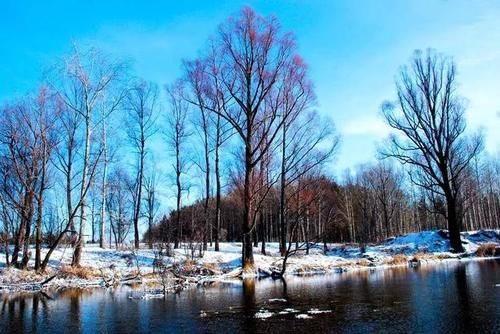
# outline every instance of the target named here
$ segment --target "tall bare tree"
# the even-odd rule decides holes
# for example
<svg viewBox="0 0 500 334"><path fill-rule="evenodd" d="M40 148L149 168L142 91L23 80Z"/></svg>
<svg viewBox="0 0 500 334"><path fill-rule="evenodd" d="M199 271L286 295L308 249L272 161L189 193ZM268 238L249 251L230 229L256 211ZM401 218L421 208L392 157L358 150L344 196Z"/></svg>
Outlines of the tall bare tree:
<svg viewBox="0 0 500 334"><path fill-rule="evenodd" d="M157 188L158 182L158 178L157 173L155 168L152 168L152 171L145 178L144 186L145 194L145 200L144 198L146 208L145 212L145 216L147 217L149 231L152 231L154 223L154 220L157 214L159 207L158 192ZM148 233L148 244L149 248L153 248L153 237L151 233Z"/></svg>
<svg viewBox="0 0 500 334"><path fill-rule="evenodd" d="M456 65L449 59L431 49L424 52L416 51L409 66L403 67L396 85L398 97L395 103L385 102L382 108L387 124L397 132L391 136L388 148L381 153L385 157L394 157L402 163L412 166L410 175L412 182L445 200L446 208L444 215L447 219L451 246L455 252L463 252L460 236L463 216L463 200L462 185L464 173L472 160L482 149L482 136L468 138L465 133L466 126L463 101L456 93Z"/></svg>
<svg viewBox="0 0 500 334"><path fill-rule="evenodd" d="M187 171L188 167L188 160L186 148L187 140L190 135L190 133L187 127L189 105L184 98L183 88L180 81L167 88L168 101L169 105L167 120L167 131L166 135L169 146L173 153L175 161L173 165L175 174L176 200L175 233L174 244L174 248L178 248L180 245L182 233L181 208L183 193L187 186L183 181L183 176Z"/></svg>
<svg viewBox="0 0 500 334"><path fill-rule="evenodd" d="M2 194L4 209L8 204L19 218L19 226L13 230L14 234L14 248L11 263L21 268L26 268L31 255L29 248L33 219L36 214L36 266L39 270L41 243L41 222L43 211L43 203L44 193L47 187L47 167L50 152L53 146L49 138L49 112L52 112L46 90L42 88L36 98L28 97L2 109L2 121L0 125L0 148L2 156L1 162L2 178ZM19 251L22 251L22 262L18 262Z"/></svg>
<svg viewBox="0 0 500 334"><path fill-rule="evenodd" d="M292 100L299 104L292 108L298 108L295 110L284 108L293 115L284 123L281 136L280 155L281 160L280 173L280 240L280 251L283 256L286 251L288 223L288 200L295 195L288 193L288 188L302 178L314 171L319 170L328 162L338 147L339 141L339 137L335 132L332 124L327 120L321 118L315 111L308 111L306 105L301 104L300 97L300 93ZM308 102L306 98L302 103Z"/></svg>
<svg viewBox="0 0 500 334"><path fill-rule="evenodd" d="M127 106L128 112L126 121L127 125L127 134L137 155L137 166L136 179L133 192L133 212L134 240L135 248L139 248L139 221L141 217L141 210L143 202L143 197L145 162L147 151L147 144L156 131L155 125L156 119L156 110L158 106L158 87L154 84L143 81L139 81L130 89L127 95Z"/></svg>
<svg viewBox="0 0 500 334"><path fill-rule="evenodd" d="M35 270L41 270L42 252L42 232L45 201L45 194L50 185L49 182L49 163L57 143L57 136L56 132L60 130L56 127L61 112L62 106L59 99L55 98L48 90L47 87L42 87L36 99L34 120L36 124L34 128L40 141L39 154L40 160L39 181L38 190L35 194L37 204L37 208L35 248Z"/></svg>
<svg viewBox="0 0 500 334"><path fill-rule="evenodd" d="M301 64L296 53L296 46L293 36L288 33L282 33L278 21L273 17L260 17L252 9L245 7L237 18L228 19L220 28L207 55L209 63L222 65L211 69L210 76L216 79L219 84L213 94L223 94L228 102L223 109L211 108L212 111L228 122L240 138L244 153L243 210L242 233L243 238L242 255L243 270L250 272L255 272L252 243L252 235L256 219L256 181L255 168L269 149L274 145L282 124L286 121L286 117L281 117L280 111L282 92L285 85L285 78L290 69Z"/></svg>
<svg viewBox="0 0 500 334"><path fill-rule="evenodd" d="M186 75L185 82L189 89L189 95L193 94L185 99L188 101L194 101L197 107L198 112L196 113L197 117L193 120L195 129L199 129L198 133L201 139L203 148L203 161L200 163L195 162L203 175L204 191L204 206L203 211L205 222L203 237L203 248L207 250L207 244L208 234L210 230L210 221L209 208L210 194L211 164L210 157L213 145L211 140L213 129L212 123L210 117L210 109L205 106L216 108L214 97L206 93L206 89L204 86L208 84L206 75L205 62L199 60L191 62L185 62L185 67Z"/></svg>
<svg viewBox="0 0 500 334"><path fill-rule="evenodd" d="M208 50L208 57L189 62L185 62L185 68L186 74L185 79L188 89L186 100L196 105L199 111L202 130L202 136L204 144L204 165L203 169L205 177L205 195L204 208L207 233L210 226L208 208L210 193L210 175L211 171L210 158L210 154L213 150L214 158L213 167L215 174L215 204L212 227L213 234L213 238L215 242L215 251L219 251L221 208L221 193L222 189L221 182L221 148L224 143L231 138L233 133L227 122L220 115L223 109L227 107L229 97L226 98L224 90L218 76L218 72L222 65L216 46L212 41Z"/></svg>
<svg viewBox="0 0 500 334"><path fill-rule="evenodd" d="M92 134L95 127L107 117L112 111L116 110L123 97L122 92L117 95L113 95L113 87L120 82L125 69L125 64L121 62L115 62L110 60L98 50L92 49L80 51L76 46L71 55L65 59L59 68L57 80L51 83L64 102L69 111L77 114L82 118L83 128L83 151L79 198L81 199L79 209L79 217L80 221L78 235L73 256L72 266L80 266L81 255L84 244L86 227L86 200L88 185L92 183L91 172L93 166L98 164L102 155L102 147L95 145Z"/></svg>

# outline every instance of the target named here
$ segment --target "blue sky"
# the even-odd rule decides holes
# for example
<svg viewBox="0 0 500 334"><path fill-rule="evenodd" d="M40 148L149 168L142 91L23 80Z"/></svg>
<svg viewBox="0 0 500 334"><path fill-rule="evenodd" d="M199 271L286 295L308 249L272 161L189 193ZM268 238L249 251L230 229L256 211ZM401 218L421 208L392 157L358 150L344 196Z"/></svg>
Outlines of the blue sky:
<svg viewBox="0 0 500 334"><path fill-rule="evenodd" d="M471 129L483 127L487 135L487 150L495 154L500 151L500 42L500 1L448 1L442 0L396 1L278 1L109 1L78 1L66 0L40 1L0 0L0 101L24 94L37 85L44 69L69 50L72 42L96 46L120 58L133 59L134 69L138 75L161 85L170 82L180 75L180 66L182 58L192 58L225 18L236 13L246 3L262 14L276 14L285 29L296 34L301 54L310 67L310 75L315 84L320 113L330 116L342 136L342 146L334 164L336 173L374 158L377 143L389 133L380 117L380 103L394 97L394 80L400 66L406 63L415 49L431 47L453 57L459 69L460 93L468 99L467 115Z"/></svg>

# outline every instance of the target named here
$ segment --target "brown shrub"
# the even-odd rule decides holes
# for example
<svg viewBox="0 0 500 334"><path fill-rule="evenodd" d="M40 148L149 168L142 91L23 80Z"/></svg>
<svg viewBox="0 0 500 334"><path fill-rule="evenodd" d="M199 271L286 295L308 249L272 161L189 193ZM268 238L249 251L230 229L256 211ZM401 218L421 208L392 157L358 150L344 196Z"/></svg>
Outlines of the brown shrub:
<svg viewBox="0 0 500 334"><path fill-rule="evenodd" d="M409 263L408 262L408 257L402 254L398 254L398 255L393 256L384 260L384 263L388 265L401 265Z"/></svg>
<svg viewBox="0 0 500 334"><path fill-rule="evenodd" d="M369 260L365 259L359 259L356 263L356 265L363 266L370 266L371 262Z"/></svg>
<svg viewBox="0 0 500 334"><path fill-rule="evenodd" d="M65 278L75 277L83 279L89 279L94 278L100 276L100 274L96 269L89 267L78 267L68 266L64 266L60 268L59 273L60 274Z"/></svg>
<svg viewBox="0 0 500 334"><path fill-rule="evenodd" d="M492 243L484 243L486 244L481 244L479 247L476 251L476 255L479 257L484 257L500 255L498 251L497 250L498 244Z"/></svg>
<svg viewBox="0 0 500 334"><path fill-rule="evenodd" d="M425 260L429 261L436 260L441 260L450 258L450 255L446 253L430 253L420 252L416 254L415 254L413 258L413 260L417 261L421 261Z"/></svg>
<svg viewBox="0 0 500 334"><path fill-rule="evenodd" d="M178 263L174 265L174 271L175 271L184 275L188 276L195 275L199 272L197 264L198 263L194 260L188 259L180 263Z"/></svg>
<svg viewBox="0 0 500 334"><path fill-rule="evenodd" d="M425 260L430 258L430 255L426 253L420 252L414 255L413 259L417 261Z"/></svg>

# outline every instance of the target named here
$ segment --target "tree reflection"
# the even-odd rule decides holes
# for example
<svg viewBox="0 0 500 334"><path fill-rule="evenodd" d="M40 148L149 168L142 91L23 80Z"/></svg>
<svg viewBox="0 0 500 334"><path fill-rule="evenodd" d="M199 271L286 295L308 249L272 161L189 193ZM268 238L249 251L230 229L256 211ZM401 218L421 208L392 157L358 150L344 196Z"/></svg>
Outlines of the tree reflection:
<svg viewBox="0 0 500 334"><path fill-rule="evenodd" d="M469 290L467 279L467 266L458 266L455 271L456 292L458 300L458 309L460 314L461 315L457 318L461 320L461 325L462 329L468 331L472 329L470 326L472 322L471 316L471 312Z"/></svg>
<svg viewBox="0 0 500 334"><path fill-rule="evenodd" d="M250 333L254 333L256 329L256 323L255 314L256 310L255 289L255 279L251 278L243 278L243 296L242 303L244 315L243 320L243 325L246 330Z"/></svg>

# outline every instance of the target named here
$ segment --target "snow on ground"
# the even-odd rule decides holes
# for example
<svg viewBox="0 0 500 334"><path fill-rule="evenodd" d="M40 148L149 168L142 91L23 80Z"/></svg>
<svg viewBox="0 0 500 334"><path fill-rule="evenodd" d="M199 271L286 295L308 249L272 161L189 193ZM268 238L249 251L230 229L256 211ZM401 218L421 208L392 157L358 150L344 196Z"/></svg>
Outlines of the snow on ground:
<svg viewBox="0 0 500 334"><path fill-rule="evenodd" d="M398 265L408 265L408 261L416 257L420 261L473 256L481 244L495 244L499 248L500 230L483 230L462 233L462 240L466 253L458 255L450 253L450 245L445 231L428 231L408 234L391 238L380 244L366 246L364 254L357 245L329 244L325 253L322 245L312 245L308 255L303 250L287 260L287 275L314 274L345 271L355 268ZM110 281L123 282L137 278L140 273L141 283L148 282L144 277L149 277L153 280L153 266L156 251L144 247L137 251L127 247L121 250L99 248L98 245L85 245L80 271L75 271L70 268L72 252L70 247L61 247L53 253L47 273L40 275L31 271L23 271L13 268L5 269L5 254L0 252L0 291L16 289L26 290L37 289L37 284L54 275L57 276L46 286L55 287L107 286ZM202 257L189 262L190 250L186 247L175 250L174 256L162 258L166 266L176 264L183 268L209 268L204 271L197 271L199 280L211 276L211 280L223 281L231 278L229 273L241 267L241 243L235 242L220 243L220 252L215 252L211 246ZM279 254L277 243L266 243L266 255L261 254L260 247L254 249L254 256L256 267L266 274L281 267L282 259ZM30 266L34 265L32 259Z"/></svg>
<svg viewBox="0 0 500 334"><path fill-rule="evenodd" d="M400 254L405 255L414 255L419 253L440 254L447 255L451 257L455 256L451 252L450 244L446 230L440 230L438 231L427 231L412 233L390 238L381 244L373 245L368 245L364 254L361 254L359 247L355 246L342 246L333 248L329 254L335 255L346 258L367 257L381 257ZM481 244L492 243L498 244L500 241L500 230L482 230L478 231L462 232L462 244L465 250L466 255L473 255L477 250Z"/></svg>

